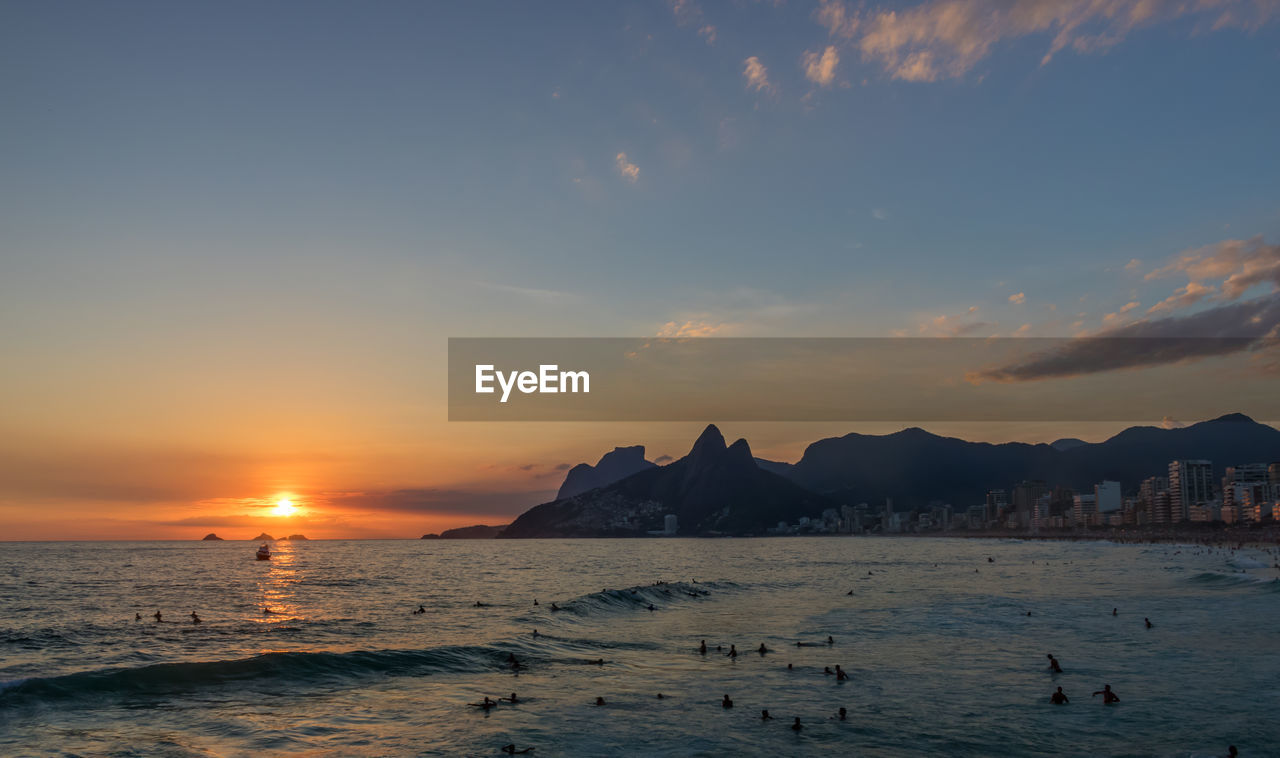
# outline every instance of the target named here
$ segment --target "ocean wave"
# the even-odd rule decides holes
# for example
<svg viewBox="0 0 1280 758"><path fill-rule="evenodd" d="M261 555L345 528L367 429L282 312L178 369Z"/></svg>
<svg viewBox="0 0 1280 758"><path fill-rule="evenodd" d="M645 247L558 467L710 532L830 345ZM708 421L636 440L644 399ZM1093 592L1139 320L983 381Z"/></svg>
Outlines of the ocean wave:
<svg viewBox="0 0 1280 758"><path fill-rule="evenodd" d="M434 673L495 671L506 668L509 650L488 646L449 646L422 650L365 650L345 652L272 652L241 659L200 662L179 662L82 672L52 677L32 677L0 683L0 708L34 702L82 697L121 696L159 696L234 683L270 683L289 688L302 684L344 684L362 678L381 675L422 675Z"/></svg>
<svg viewBox="0 0 1280 758"><path fill-rule="evenodd" d="M617 589L606 589L554 604L558 612L581 617L597 615L603 613L647 609L650 605L656 609L677 603L690 602L707 598L717 593L740 589L740 585L732 582L671 582ZM539 607L543 613L523 615L517 620L531 622L545 617L545 613L552 613L552 602Z"/></svg>
<svg viewBox="0 0 1280 758"><path fill-rule="evenodd" d="M1280 591L1280 584L1275 577L1236 572L1232 573L1214 572L1200 572L1187 578L1187 581L1201 585L1231 587L1246 586L1268 586L1275 591Z"/></svg>

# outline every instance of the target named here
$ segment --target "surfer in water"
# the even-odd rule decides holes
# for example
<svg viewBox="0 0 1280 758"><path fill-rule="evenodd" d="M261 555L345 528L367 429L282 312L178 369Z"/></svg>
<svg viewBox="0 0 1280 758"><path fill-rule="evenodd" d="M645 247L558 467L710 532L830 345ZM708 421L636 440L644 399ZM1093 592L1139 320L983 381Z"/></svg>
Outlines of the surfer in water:
<svg viewBox="0 0 1280 758"><path fill-rule="evenodd" d="M838 664L835 666L835 670L837 681L844 681L848 679L847 673Z"/></svg>
<svg viewBox="0 0 1280 758"><path fill-rule="evenodd" d="M493 700L486 695L481 703L469 703L468 705L472 707L477 707L487 711L497 706L498 702Z"/></svg>
<svg viewBox="0 0 1280 758"><path fill-rule="evenodd" d="M1049 669L1051 673L1063 673L1063 671L1057 659L1056 660L1052 654L1047 654L1049 662Z"/></svg>
<svg viewBox="0 0 1280 758"><path fill-rule="evenodd" d="M707 655L707 646L705 640L702 640L698 650L701 655Z"/></svg>
<svg viewBox="0 0 1280 758"><path fill-rule="evenodd" d="M722 708L733 708L733 702L727 694L725 694L722 701Z"/></svg>
<svg viewBox="0 0 1280 758"><path fill-rule="evenodd" d="M1104 705L1114 704L1120 702L1120 700L1116 694L1112 691L1109 684L1105 684L1103 690L1095 691L1091 696L1103 695L1103 701Z"/></svg>
<svg viewBox="0 0 1280 758"><path fill-rule="evenodd" d="M517 749L514 743L512 743L502 747L502 751L508 755L525 754L532 753L535 749L534 747L530 747L522 749Z"/></svg>
<svg viewBox="0 0 1280 758"><path fill-rule="evenodd" d="M162 621L162 616L161 612L157 610L158 611L154 614L154 618L157 623L163 622Z"/></svg>
<svg viewBox="0 0 1280 758"><path fill-rule="evenodd" d="M1051 694L1051 703L1057 705L1069 704L1069 699L1063 692L1062 687L1059 686L1055 692Z"/></svg>
<svg viewBox="0 0 1280 758"><path fill-rule="evenodd" d="M199 624L203 622L196 612L192 611L190 615L193 624Z"/></svg>
<svg viewBox="0 0 1280 758"><path fill-rule="evenodd" d="M733 659L737 659L738 653L736 650L736 645L731 644L731 648L727 656Z"/></svg>
<svg viewBox="0 0 1280 758"><path fill-rule="evenodd" d="M794 723L789 727L794 731L801 731L803 728L800 717L795 717Z"/></svg>

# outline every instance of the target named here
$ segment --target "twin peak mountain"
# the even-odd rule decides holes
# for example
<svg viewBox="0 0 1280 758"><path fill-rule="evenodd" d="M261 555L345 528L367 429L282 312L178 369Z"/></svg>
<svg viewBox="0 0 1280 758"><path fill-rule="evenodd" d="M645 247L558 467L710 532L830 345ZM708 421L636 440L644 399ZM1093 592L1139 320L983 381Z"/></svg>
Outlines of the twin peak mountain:
<svg viewBox="0 0 1280 758"><path fill-rule="evenodd" d="M1217 478L1231 464L1280 461L1280 430L1237 413L1179 428L1131 427L1098 444L1068 438L1049 444L971 442L911 428L887 435L850 434L812 442L795 465L753 458L749 445L743 438L728 446L716 426L708 425L686 456L662 467L644 459L644 446L618 447L593 466L582 463L569 471L556 500L527 510L498 536L510 538L635 536L663 529L665 515L676 515L679 535L761 534L779 522L818 517L824 509L865 502L879 508L889 497L900 510L922 507L939 500L961 508L984 502L987 489L1006 489L1022 480L1041 480L1087 492L1101 480L1119 481L1126 492L1136 489L1143 478L1164 474L1171 459L1210 459Z"/></svg>

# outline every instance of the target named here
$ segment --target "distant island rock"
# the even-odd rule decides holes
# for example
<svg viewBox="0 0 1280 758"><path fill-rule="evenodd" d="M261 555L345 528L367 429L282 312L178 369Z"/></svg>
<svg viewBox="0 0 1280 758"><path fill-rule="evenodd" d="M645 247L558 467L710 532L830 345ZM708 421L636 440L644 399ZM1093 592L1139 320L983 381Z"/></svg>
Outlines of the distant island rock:
<svg viewBox="0 0 1280 758"><path fill-rule="evenodd" d="M440 534L424 534L420 539L492 539L498 536L509 524L495 526L483 525L477 525L446 530Z"/></svg>
<svg viewBox="0 0 1280 758"><path fill-rule="evenodd" d="M645 459L645 447L641 445L621 446L606 454L593 466L586 463L580 463L569 470L557 494L557 501L595 489L607 486L641 471L656 468L656 464Z"/></svg>
<svg viewBox="0 0 1280 758"><path fill-rule="evenodd" d="M308 541L308 539L305 535L299 534L292 534L285 538L286 541Z"/></svg>
<svg viewBox="0 0 1280 758"><path fill-rule="evenodd" d="M257 536L251 541L275 541L275 538L268 534L264 532Z"/></svg>
<svg viewBox="0 0 1280 758"><path fill-rule="evenodd" d="M202 541L223 541L223 538L219 537L214 533L210 533L202 538Z"/></svg>

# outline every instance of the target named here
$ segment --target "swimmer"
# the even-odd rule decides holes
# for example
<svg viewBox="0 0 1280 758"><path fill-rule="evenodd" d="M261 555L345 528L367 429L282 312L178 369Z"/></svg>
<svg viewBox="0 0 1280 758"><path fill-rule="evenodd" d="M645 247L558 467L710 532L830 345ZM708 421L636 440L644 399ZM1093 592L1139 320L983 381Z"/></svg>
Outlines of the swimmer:
<svg viewBox="0 0 1280 758"><path fill-rule="evenodd" d="M135 620L138 621L142 620L141 614L136 612L135 615Z"/></svg>
<svg viewBox="0 0 1280 758"><path fill-rule="evenodd" d="M844 721L847 720L847 711L845 707L840 707L838 710L838 714L837 716L838 720Z"/></svg>
<svg viewBox="0 0 1280 758"><path fill-rule="evenodd" d="M733 702L727 694L725 694L722 701L722 708L733 708Z"/></svg>
<svg viewBox="0 0 1280 758"><path fill-rule="evenodd" d="M762 642L757 651L762 656L770 652L766 645Z"/></svg>
<svg viewBox="0 0 1280 758"><path fill-rule="evenodd" d="M657 699L664 699L664 695L661 693L657 693L656 696Z"/></svg>
<svg viewBox="0 0 1280 758"><path fill-rule="evenodd" d="M536 606L540 605L539 604L537 599L535 598L533 601L533 605Z"/></svg>
<svg viewBox="0 0 1280 758"><path fill-rule="evenodd" d="M803 729L800 717L795 717L794 723L789 727L794 731L799 731Z"/></svg>
<svg viewBox="0 0 1280 758"><path fill-rule="evenodd" d="M655 611L655 606L651 604L649 604L647 608L647 610L651 612Z"/></svg>
<svg viewBox="0 0 1280 758"><path fill-rule="evenodd" d="M835 673L829 668L831 667L824 667L824 675L832 675Z"/></svg>
<svg viewBox="0 0 1280 758"><path fill-rule="evenodd" d="M707 646L705 640L702 640L699 647L699 651L701 655L707 655Z"/></svg>
<svg viewBox="0 0 1280 758"><path fill-rule="evenodd" d="M604 658L599 658L599 659L588 661L589 664L603 666L604 664Z"/></svg>
<svg viewBox="0 0 1280 758"><path fill-rule="evenodd" d="M1149 629L1153 627L1153 625L1149 619L1144 617L1145 628Z"/></svg>
<svg viewBox="0 0 1280 758"><path fill-rule="evenodd" d="M767 709L763 709L761 712L761 721L768 720L772 720L772 717Z"/></svg>
<svg viewBox="0 0 1280 758"><path fill-rule="evenodd" d="M493 700L486 695L481 703L469 703L468 705L472 707L477 707L487 711L497 706L498 702Z"/></svg>
<svg viewBox="0 0 1280 758"><path fill-rule="evenodd" d="M190 615L192 619L192 624L198 624L202 622L201 618L193 611Z"/></svg>
<svg viewBox="0 0 1280 758"><path fill-rule="evenodd" d="M1227 758L1236 758L1239 754L1237 748L1233 745L1229 745L1228 748Z"/></svg>
<svg viewBox="0 0 1280 758"><path fill-rule="evenodd" d="M736 645L731 645L731 647L727 657L734 659L738 656L738 652L736 650Z"/></svg>
<svg viewBox="0 0 1280 758"><path fill-rule="evenodd" d="M508 755L525 754L533 752L536 748L530 747L522 749L517 749L514 743L503 746L501 750Z"/></svg>
<svg viewBox="0 0 1280 758"><path fill-rule="evenodd" d="M793 670L793 664L788 662L787 669L789 671Z"/></svg>
<svg viewBox="0 0 1280 758"><path fill-rule="evenodd" d="M535 628L532 633L532 637L536 638L541 636L538 630Z"/></svg>
<svg viewBox="0 0 1280 758"><path fill-rule="evenodd" d="M1116 694L1112 691L1109 684L1105 684L1103 690L1095 691L1092 696L1102 694L1104 698L1103 703L1107 705L1120 702L1120 700Z"/></svg>
<svg viewBox="0 0 1280 758"><path fill-rule="evenodd" d="M988 557L987 560L990 563L994 563L994 561L992 557Z"/></svg>
<svg viewBox="0 0 1280 758"><path fill-rule="evenodd" d="M154 615L155 621L158 623L162 622L162 615L160 611L157 611Z"/></svg>
<svg viewBox="0 0 1280 758"><path fill-rule="evenodd" d="M483 603L479 601L476 601L473 607L481 608L484 607L488 607Z"/></svg>
<svg viewBox="0 0 1280 758"><path fill-rule="evenodd" d="M1062 687L1059 686L1055 692L1051 694L1051 704L1060 705L1069 703L1069 699L1063 692Z"/></svg>
<svg viewBox="0 0 1280 758"><path fill-rule="evenodd" d="M1063 671L1057 659L1056 660L1052 654L1047 654L1049 662L1049 670L1053 673L1062 673Z"/></svg>
<svg viewBox="0 0 1280 758"><path fill-rule="evenodd" d="M1117 608L1113 608L1112 615L1113 617L1118 615L1118 610Z"/></svg>
<svg viewBox="0 0 1280 758"><path fill-rule="evenodd" d="M505 701L512 704L515 704L520 702L515 692L512 692L509 698L500 698L501 701Z"/></svg>
<svg viewBox="0 0 1280 758"><path fill-rule="evenodd" d="M834 641L833 637L829 635L826 641L828 645L833 645Z"/></svg>
<svg viewBox="0 0 1280 758"><path fill-rule="evenodd" d="M606 702L603 697L597 697L595 703L596 706L605 706Z"/></svg>
<svg viewBox="0 0 1280 758"><path fill-rule="evenodd" d="M838 664L835 666L835 670L837 681L844 681L848 679L847 673Z"/></svg>

